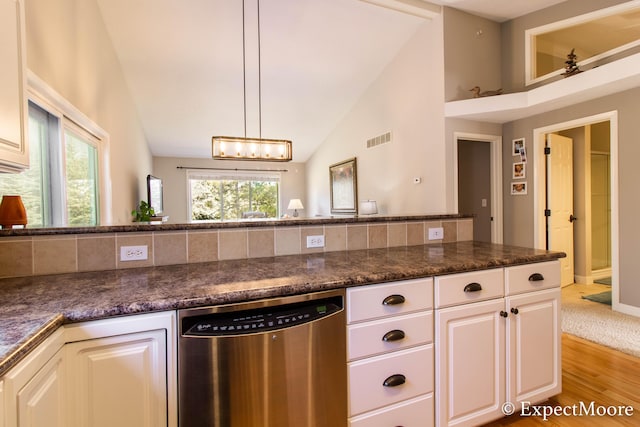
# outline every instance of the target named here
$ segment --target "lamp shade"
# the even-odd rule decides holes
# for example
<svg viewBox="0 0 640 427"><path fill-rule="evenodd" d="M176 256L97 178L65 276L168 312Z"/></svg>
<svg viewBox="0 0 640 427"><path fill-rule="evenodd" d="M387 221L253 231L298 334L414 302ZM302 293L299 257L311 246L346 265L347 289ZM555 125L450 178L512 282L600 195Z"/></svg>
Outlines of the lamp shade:
<svg viewBox="0 0 640 427"><path fill-rule="evenodd" d="M11 228L15 225L20 225L25 226L27 223L27 217L26 210L22 201L21 196L15 195L4 195L0 204L0 224L4 229Z"/></svg>
<svg viewBox="0 0 640 427"><path fill-rule="evenodd" d="M360 202L359 213L365 215L377 214L378 213L376 201L372 200L368 200Z"/></svg>
<svg viewBox="0 0 640 427"><path fill-rule="evenodd" d="M304 207L300 199L291 199L288 206L288 209L304 209Z"/></svg>

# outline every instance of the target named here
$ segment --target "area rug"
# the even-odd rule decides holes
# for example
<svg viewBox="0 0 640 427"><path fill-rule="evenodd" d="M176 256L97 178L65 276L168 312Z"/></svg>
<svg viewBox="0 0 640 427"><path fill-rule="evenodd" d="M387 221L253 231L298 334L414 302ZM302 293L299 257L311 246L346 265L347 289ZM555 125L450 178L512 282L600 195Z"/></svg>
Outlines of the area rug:
<svg viewBox="0 0 640 427"><path fill-rule="evenodd" d="M606 291L604 292L582 296L583 299L585 299L603 304L605 304L611 306L612 304L612 295L611 291Z"/></svg>
<svg viewBox="0 0 640 427"><path fill-rule="evenodd" d="M585 286L589 286L592 291L594 285L570 285L562 289L561 320L561 327L562 331L635 356L640 358L640 318L613 311L609 305L596 303L580 297L590 292L584 292ZM601 288L594 291L603 291L607 288L603 285L595 285Z"/></svg>
<svg viewBox="0 0 640 427"><path fill-rule="evenodd" d="M595 280L594 279L594 283L602 284L606 285L611 286L611 277L606 277L608 278L603 278Z"/></svg>

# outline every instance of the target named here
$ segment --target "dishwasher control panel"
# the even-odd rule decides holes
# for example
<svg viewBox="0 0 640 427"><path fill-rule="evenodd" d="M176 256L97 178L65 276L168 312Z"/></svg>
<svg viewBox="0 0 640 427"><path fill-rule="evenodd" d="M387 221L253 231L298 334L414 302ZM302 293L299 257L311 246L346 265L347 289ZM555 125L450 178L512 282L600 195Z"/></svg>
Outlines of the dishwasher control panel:
<svg viewBox="0 0 640 427"><path fill-rule="evenodd" d="M342 297L334 297L325 299L264 308L258 308L242 311L233 311L221 313L214 313L198 316L184 318L182 324L182 336L216 336L239 335L264 332L292 327L324 318L343 309Z"/></svg>

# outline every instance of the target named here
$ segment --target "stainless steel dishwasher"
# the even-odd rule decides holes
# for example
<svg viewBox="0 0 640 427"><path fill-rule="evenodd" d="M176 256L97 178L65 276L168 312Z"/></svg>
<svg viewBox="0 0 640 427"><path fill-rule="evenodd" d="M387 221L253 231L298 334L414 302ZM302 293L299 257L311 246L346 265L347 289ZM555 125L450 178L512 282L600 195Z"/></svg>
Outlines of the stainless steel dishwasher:
<svg viewBox="0 0 640 427"><path fill-rule="evenodd" d="M344 289L281 298L203 308L185 309L178 312L179 341L178 351L179 427L326 427L347 426L346 328L344 306Z"/></svg>

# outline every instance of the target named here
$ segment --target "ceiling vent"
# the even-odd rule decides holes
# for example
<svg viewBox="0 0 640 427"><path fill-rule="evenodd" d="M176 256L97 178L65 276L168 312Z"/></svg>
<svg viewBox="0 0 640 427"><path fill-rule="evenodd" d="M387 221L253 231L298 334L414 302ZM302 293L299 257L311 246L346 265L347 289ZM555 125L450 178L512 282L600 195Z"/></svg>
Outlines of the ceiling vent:
<svg viewBox="0 0 640 427"><path fill-rule="evenodd" d="M383 134L367 140L367 148L372 148L379 145L389 143L392 141L392 134L390 131Z"/></svg>

